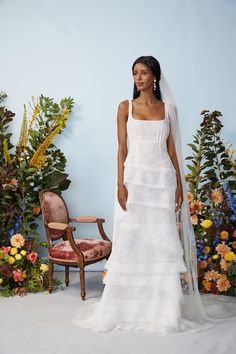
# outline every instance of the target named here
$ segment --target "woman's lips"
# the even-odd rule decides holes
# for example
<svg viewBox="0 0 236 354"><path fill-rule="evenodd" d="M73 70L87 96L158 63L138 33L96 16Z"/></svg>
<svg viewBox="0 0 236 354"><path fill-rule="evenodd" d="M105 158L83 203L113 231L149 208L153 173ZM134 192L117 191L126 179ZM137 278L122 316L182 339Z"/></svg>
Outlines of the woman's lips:
<svg viewBox="0 0 236 354"><path fill-rule="evenodd" d="M138 83L135 85L140 86L144 85L142 84L144 83Z"/></svg>

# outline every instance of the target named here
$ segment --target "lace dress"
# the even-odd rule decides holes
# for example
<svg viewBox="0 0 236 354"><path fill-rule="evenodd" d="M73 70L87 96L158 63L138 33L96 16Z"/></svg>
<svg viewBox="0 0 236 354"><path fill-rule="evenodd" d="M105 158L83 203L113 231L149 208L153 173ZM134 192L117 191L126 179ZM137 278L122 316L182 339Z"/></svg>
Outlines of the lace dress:
<svg viewBox="0 0 236 354"><path fill-rule="evenodd" d="M168 104L165 102L165 117L161 120L143 120L135 119L132 114L132 101L129 101L129 113L127 123L127 138L128 152L124 166L124 182L128 191L127 208L125 212L116 201L115 214L116 223L113 235L113 248L111 256L105 265L107 272L103 280L105 285L103 293L92 312L85 317L81 314L76 321L77 325L97 331L110 331L120 329L141 329L153 332L165 333L178 332L181 328L181 306L184 300L180 277L180 273L186 272L186 267L183 257L183 250L176 225L175 202L176 178L176 172L167 150L167 140L170 129L170 123L168 115Z"/></svg>

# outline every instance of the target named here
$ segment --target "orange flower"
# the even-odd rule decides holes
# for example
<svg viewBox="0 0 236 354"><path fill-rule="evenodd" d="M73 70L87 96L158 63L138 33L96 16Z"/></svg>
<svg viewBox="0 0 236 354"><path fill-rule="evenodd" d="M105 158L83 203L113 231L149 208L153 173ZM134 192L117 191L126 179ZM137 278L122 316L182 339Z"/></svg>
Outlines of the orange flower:
<svg viewBox="0 0 236 354"><path fill-rule="evenodd" d="M229 235L227 231L222 231L220 234L221 239L225 239L224 240L228 239L228 237Z"/></svg>
<svg viewBox="0 0 236 354"><path fill-rule="evenodd" d="M35 215L38 215L39 214L41 210L40 207L34 207L32 210Z"/></svg>
<svg viewBox="0 0 236 354"><path fill-rule="evenodd" d="M202 283L204 287L207 291L211 291L212 283L209 281L205 280L204 279Z"/></svg>
<svg viewBox="0 0 236 354"><path fill-rule="evenodd" d="M197 225L198 223L198 218L196 214L192 215L191 216L191 221L193 225Z"/></svg>
<svg viewBox="0 0 236 354"><path fill-rule="evenodd" d="M229 246L228 248L227 244L226 246L224 242L220 243L219 243L216 248L216 250L218 253L219 254L223 257L225 254L231 250Z"/></svg>
<svg viewBox="0 0 236 354"><path fill-rule="evenodd" d="M232 244L232 246L235 250L236 248L236 241L233 241Z"/></svg>
<svg viewBox="0 0 236 354"><path fill-rule="evenodd" d="M203 249L203 252L206 254L210 252L211 248L209 246L205 246Z"/></svg>
<svg viewBox="0 0 236 354"><path fill-rule="evenodd" d="M221 203L222 203L223 199L223 196L220 190L218 189L214 189L211 193L211 197L214 204L217 205Z"/></svg>
<svg viewBox="0 0 236 354"><path fill-rule="evenodd" d="M193 194L190 192L187 193L187 198L189 203L193 201Z"/></svg>
<svg viewBox="0 0 236 354"><path fill-rule="evenodd" d="M224 271L227 271L229 263L223 258L222 258L220 262L221 269Z"/></svg>
<svg viewBox="0 0 236 354"><path fill-rule="evenodd" d="M227 291L231 286L229 280L228 280L226 275L224 274L221 276L220 276L216 283L216 285L219 291Z"/></svg>
<svg viewBox="0 0 236 354"><path fill-rule="evenodd" d="M204 276L204 279L208 281L215 280L219 278L220 276L220 275L217 271L213 270L209 271L207 271Z"/></svg>
<svg viewBox="0 0 236 354"><path fill-rule="evenodd" d="M203 206L203 203L201 201L195 200L194 201L190 203L190 212L191 214L195 214L196 212L196 214L200 212Z"/></svg>
<svg viewBox="0 0 236 354"><path fill-rule="evenodd" d="M207 267L207 262L203 260L201 260L200 262L199 260L199 265L200 269L203 269Z"/></svg>

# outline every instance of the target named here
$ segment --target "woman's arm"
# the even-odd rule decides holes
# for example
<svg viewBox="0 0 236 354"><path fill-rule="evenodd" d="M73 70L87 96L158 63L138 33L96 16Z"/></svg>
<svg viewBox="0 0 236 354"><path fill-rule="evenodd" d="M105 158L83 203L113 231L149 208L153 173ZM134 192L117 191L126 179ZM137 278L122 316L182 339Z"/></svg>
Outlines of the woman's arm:
<svg viewBox="0 0 236 354"><path fill-rule="evenodd" d="M124 164L127 154L127 136L126 125L128 113L128 101L123 101L119 104L118 108L117 117L117 123L118 145L118 176L117 180L118 188L118 200L123 210L126 210L126 203L128 196L128 192L124 184Z"/></svg>
<svg viewBox="0 0 236 354"><path fill-rule="evenodd" d="M183 200L183 192L181 179L179 166L176 152L173 137L171 131L171 129L168 137L167 140L167 150L170 156L172 162L175 168L176 172L177 181L176 198L176 207L175 211L177 212L181 207Z"/></svg>

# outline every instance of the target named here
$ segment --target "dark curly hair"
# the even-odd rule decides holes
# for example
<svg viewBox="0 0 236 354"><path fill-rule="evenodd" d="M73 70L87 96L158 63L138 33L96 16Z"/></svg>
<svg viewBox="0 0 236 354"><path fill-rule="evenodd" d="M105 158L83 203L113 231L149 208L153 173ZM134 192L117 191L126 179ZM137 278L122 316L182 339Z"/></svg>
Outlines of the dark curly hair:
<svg viewBox="0 0 236 354"><path fill-rule="evenodd" d="M156 98L162 101L162 99L159 82L160 81L161 71L160 65L157 59L156 59L152 56L142 56L138 58L137 58L133 64L132 67L132 73L134 76L134 67L137 63L141 63L144 64L149 67L153 74L156 78L156 88L155 92L153 89L153 92ZM140 96L140 91L138 91L136 86L134 82L133 96L133 100L134 99Z"/></svg>

